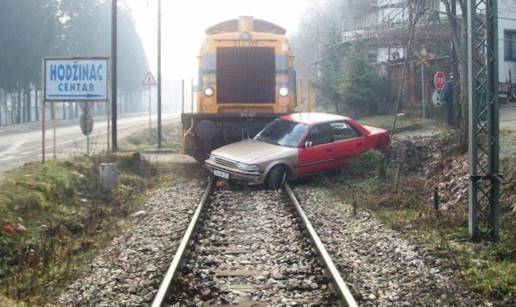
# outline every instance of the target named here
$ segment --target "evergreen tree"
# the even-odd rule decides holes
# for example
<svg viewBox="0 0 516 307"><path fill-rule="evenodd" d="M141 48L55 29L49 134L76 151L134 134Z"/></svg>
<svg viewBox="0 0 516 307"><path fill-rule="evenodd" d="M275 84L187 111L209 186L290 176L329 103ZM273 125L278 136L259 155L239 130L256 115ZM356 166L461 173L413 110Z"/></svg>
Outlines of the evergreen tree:
<svg viewBox="0 0 516 307"><path fill-rule="evenodd" d="M342 55L342 37L339 30L336 25L333 25L330 30L321 55L321 59L319 63L319 77L315 84L322 94L326 98L334 105L336 113L340 115L341 109L340 105L342 102L342 96L340 90L341 63Z"/></svg>
<svg viewBox="0 0 516 307"><path fill-rule="evenodd" d="M343 62L340 77L339 93L343 98L346 109L354 115L372 115L391 111L392 105L392 90L388 79L379 75L376 67L372 65L366 57L361 44L357 43L354 47L352 52L347 56Z"/></svg>
<svg viewBox="0 0 516 307"><path fill-rule="evenodd" d="M61 56L110 56L111 26L110 22L111 10L110 1L106 0L22 0L3 0L0 12L0 90L4 90L11 99L9 105L4 100L0 112L4 112L1 117L8 118L6 110L11 109L15 119L27 121L32 118L30 111L32 109L30 92L32 88L41 88L41 62L44 57ZM119 88L131 94L140 91L140 82L148 68L145 52L140 39L137 34L130 12L127 8L119 8L119 58L118 73L120 77Z"/></svg>

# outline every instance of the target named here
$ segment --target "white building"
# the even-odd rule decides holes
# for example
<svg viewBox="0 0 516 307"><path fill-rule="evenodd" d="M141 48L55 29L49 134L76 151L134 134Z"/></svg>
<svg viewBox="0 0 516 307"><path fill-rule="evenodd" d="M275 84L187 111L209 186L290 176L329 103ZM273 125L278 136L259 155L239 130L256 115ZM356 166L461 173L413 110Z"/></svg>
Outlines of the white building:
<svg viewBox="0 0 516 307"><path fill-rule="evenodd" d="M512 83L516 85L516 0L498 0L498 14L499 20L498 24L499 44L499 81L503 84L508 84L510 79L512 79ZM363 19L370 21L363 27L358 26L354 29L343 32L344 41L352 41L358 39L373 39L377 38L379 29L394 29L406 26L409 14L407 10L407 0L376 0L376 10L372 10L371 16ZM420 23L425 24L437 22L445 23L442 18L446 18L445 9L442 3L438 0L424 2L429 6L423 19ZM405 51L403 47L393 44L389 46L378 46L376 50L377 57L377 62L392 61L405 56Z"/></svg>
<svg viewBox="0 0 516 307"><path fill-rule="evenodd" d="M516 4L516 0L499 0L498 2L499 10L498 8L499 20L498 24L499 42L499 81L502 83L508 83L510 78L510 74L512 74L512 83L516 84Z"/></svg>

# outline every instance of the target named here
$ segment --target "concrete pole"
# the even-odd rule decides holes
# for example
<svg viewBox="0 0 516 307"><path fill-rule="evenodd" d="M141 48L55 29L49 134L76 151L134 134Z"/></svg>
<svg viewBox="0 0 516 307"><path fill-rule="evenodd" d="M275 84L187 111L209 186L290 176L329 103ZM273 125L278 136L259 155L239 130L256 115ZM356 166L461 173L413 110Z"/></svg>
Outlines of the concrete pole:
<svg viewBox="0 0 516 307"><path fill-rule="evenodd" d="M153 129L152 128L152 117L151 119L152 113L152 104L151 99L152 87L153 86L149 85L149 99L148 103L149 121L149 130ZM148 132L151 133L151 131Z"/></svg>
<svg viewBox="0 0 516 307"><path fill-rule="evenodd" d="M111 132L112 136L112 151L115 152L118 150L117 137L117 0L112 0L112 9L111 28L112 32L111 49L111 65L112 69L111 74L111 110L112 128Z"/></svg>
<svg viewBox="0 0 516 307"><path fill-rule="evenodd" d="M426 105L425 101L426 97L425 80L425 73L424 64L425 63L421 62L421 81L422 99L422 118L425 119L426 119Z"/></svg>
<svg viewBox="0 0 516 307"><path fill-rule="evenodd" d="M162 19L161 12L161 0L158 0L158 26L157 57L157 77L158 81L157 90L157 128L157 132L158 148L162 148L162 86L161 63L161 17Z"/></svg>
<svg viewBox="0 0 516 307"><path fill-rule="evenodd" d="M194 78L191 78L191 112L193 115L194 111Z"/></svg>

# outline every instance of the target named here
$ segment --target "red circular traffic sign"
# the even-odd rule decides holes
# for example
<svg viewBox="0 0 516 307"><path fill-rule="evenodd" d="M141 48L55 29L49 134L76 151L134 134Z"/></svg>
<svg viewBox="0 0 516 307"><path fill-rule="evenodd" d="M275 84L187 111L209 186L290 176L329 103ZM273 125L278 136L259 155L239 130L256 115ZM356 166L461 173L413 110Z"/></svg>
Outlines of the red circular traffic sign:
<svg viewBox="0 0 516 307"><path fill-rule="evenodd" d="M438 71L434 76L434 83L435 87L438 91L442 91L444 89L446 81L446 75L444 72L440 71Z"/></svg>

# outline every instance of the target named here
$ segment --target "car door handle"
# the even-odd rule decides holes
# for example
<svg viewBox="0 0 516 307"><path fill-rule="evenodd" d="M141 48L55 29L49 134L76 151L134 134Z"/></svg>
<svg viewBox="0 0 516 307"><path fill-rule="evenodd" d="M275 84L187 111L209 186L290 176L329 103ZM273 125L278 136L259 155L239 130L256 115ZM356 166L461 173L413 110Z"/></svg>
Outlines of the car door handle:
<svg viewBox="0 0 516 307"><path fill-rule="evenodd" d="M329 152L333 151L331 150L333 149L327 149L324 151Z"/></svg>
<svg viewBox="0 0 516 307"><path fill-rule="evenodd" d="M360 142L359 141L358 146L362 146L363 144L364 143Z"/></svg>

